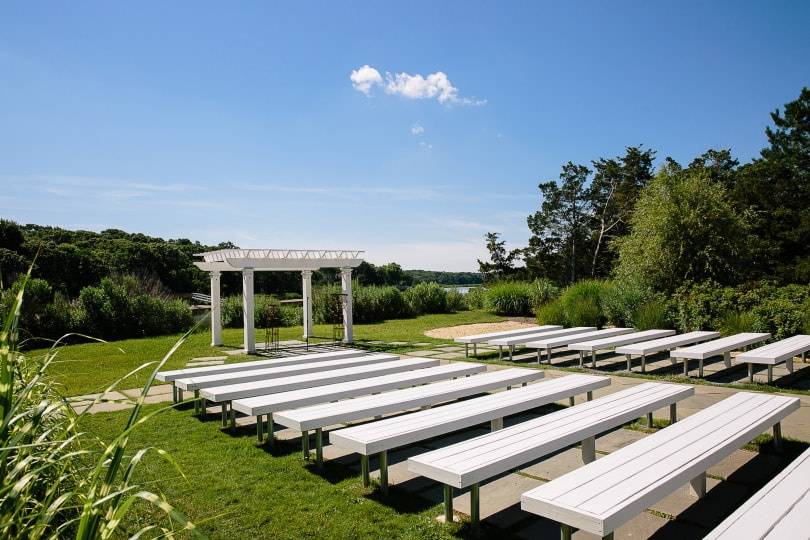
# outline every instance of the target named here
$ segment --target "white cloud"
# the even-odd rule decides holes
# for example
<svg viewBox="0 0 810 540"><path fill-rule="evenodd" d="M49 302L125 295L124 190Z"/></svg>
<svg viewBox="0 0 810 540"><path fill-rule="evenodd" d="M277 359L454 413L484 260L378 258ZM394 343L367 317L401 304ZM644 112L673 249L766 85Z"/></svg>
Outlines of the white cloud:
<svg viewBox="0 0 810 540"><path fill-rule="evenodd" d="M434 146L430 143L423 141L422 141L418 144L422 147L428 149L432 149L433 147Z"/></svg>
<svg viewBox="0 0 810 540"><path fill-rule="evenodd" d="M446 74L440 71L424 76L418 73L412 75L404 72L396 73L386 72L385 85L378 69L365 65L351 72L350 78L355 89L368 96L374 86L384 86L384 91L389 94L401 96L410 99L435 99L440 103L446 105L457 105L480 106L486 104L486 100L459 96L459 89L453 85Z"/></svg>
<svg viewBox="0 0 810 540"><path fill-rule="evenodd" d="M350 77L354 88L368 96L373 86L378 85L382 85L383 81L381 74L374 68L366 64L356 70L352 70Z"/></svg>
<svg viewBox="0 0 810 540"><path fill-rule="evenodd" d="M424 133L425 131L424 127L419 123L417 121L411 128L411 134L416 135L420 135Z"/></svg>

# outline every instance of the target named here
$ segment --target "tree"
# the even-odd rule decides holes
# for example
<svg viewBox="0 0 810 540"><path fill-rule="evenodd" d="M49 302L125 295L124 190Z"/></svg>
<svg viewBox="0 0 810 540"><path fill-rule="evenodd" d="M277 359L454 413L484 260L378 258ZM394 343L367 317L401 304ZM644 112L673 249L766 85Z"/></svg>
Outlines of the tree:
<svg viewBox="0 0 810 540"><path fill-rule="evenodd" d="M629 228L629 220L632 213L640 190L644 188L653 176L653 161L655 157L655 151L649 149L645 150L639 147L627 147L625 155L614 159L602 158L593 162L595 173L587 194L593 214L594 243L593 254L591 261L591 277L604 276L609 274L615 258L615 251L609 250L611 240L626 235Z"/></svg>
<svg viewBox="0 0 810 540"><path fill-rule="evenodd" d="M489 262L478 260L479 267L479 271L484 274L486 281L496 281L509 276L515 273L514 263L522 251L518 249L507 251L505 247L505 241L499 241L500 234L495 232L489 232L485 234L486 244L490 260Z"/></svg>
<svg viewBox="0 0 810 540"><path fill-rule="evenodd" d="M590 171L587 167L569 162L561 168L560 182L551 181L538 184L542 199L540 210L526 219L531 233L528 246L524 251L527 267L532 275L548 278L558 282L574 282L579 277L586 274L588 265L588 245L591 236L588 223L591 218L591 205L585 187Z"/></svg>
<svg viewBox="0 0 810 540"><path fill-rule="evenodd" d="M778 109L770 115L774 125L765 129L770 146L762 149L759 158L740 168L733 193L735 199L741 207L750 207L758 216L753 228L769 251L762 257L763 267L758 270L760 274L778 277L785 281L810 282L810 173L810 89L803 88L798 99L786 104L782 113Z"/></svg>
<svg viewBox="0 0 810 540"><path fill-rule="evenodd" d="M711 179L705 171L683 169L669 160L647 187L642 190L631 219L631 233L624 238L617 240L619 255L617 274L620 279L634 280L656 290L671 291L690 279L697 282L712 279L723 284L736 283L749 261L751 238L747 214L736 209L722 183Z"/></svg>

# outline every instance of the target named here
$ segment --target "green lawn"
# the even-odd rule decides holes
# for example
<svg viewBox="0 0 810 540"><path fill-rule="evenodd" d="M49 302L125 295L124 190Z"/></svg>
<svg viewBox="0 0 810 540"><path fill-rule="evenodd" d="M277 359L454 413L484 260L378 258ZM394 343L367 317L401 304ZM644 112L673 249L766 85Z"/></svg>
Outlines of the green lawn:
<svg viewBox="0 0 810 540"><path fill-rule="evenodd" d="M303 462L298 445L277 443L273 452L256 445L253 429L245 429L235 434L220 431L218 419L213 415L204 421L193 417L189 408L166 410L139 427L130 439L131 449L155 446L168 451L186 476L185 481L172 465L152 453L138 472L138 480L150 489L161 492L212 539L272 538L277 539L324 538L363 538L450 539L462 526L458 524L446 526L434 520L442 511L440 506L418 501L393 489L387 499L382 500L370 489L363 488L358 473L348 466L326 462L322 472ZM80 428L88 434L109 442L125 422L129 411L86 416ZM128 536L152 521L165 523L164 517L143 503L125 520ZM154 405L144 411L154 410Z"/></svg>
<svg viewBox="0 0 810 540"><path fill-rule="evenodd" d="M98 392L144 363L160 360L180 337L174 335L121 341L110 343L90 343L67 346L62 349L50 372L63 387L63 395L70 396ZM394 320L373 324L358 324L354 326L354 337L360 347L369 340L439 343L445 341L426 337L423 333L430 329L455 325L497 321L503 319L483 311L466 311L453 314L426 315L411 319ZM183 367L191 358L221 354L220 350L210 347L210 334L206 325L201 331L192 335L166 364L166 369ZM236 348L242 344L242 329L224 329L223 336L225 346ZM124 389L142 386L150 370L144 370L122 382L118 388ZM301 326L280 329L280 339L299 339L303 331ZM315 325L315 336L332 337L332 325ZM264 330L257 330L256 341L264 341ZM245 361L247 356L229 357L230 362ZM29 352L33 356L42 355L43 350ZM397 352L407 350L408 346L391 349Z"/></svg>

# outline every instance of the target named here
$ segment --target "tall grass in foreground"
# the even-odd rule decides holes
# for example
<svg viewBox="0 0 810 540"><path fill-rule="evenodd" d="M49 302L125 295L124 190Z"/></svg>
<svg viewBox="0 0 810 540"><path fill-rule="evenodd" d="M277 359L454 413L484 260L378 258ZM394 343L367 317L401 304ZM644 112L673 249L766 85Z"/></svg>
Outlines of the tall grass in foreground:
<svg viewBox="0 0 810 540"><path fill-rule="evenodd" d="M61 340L56 341L42 359L25 357L18 349L18 325L27 281L30 276L30 268L0 329L0 538L74 538L84 540L122 536L122 524L130 510L141 500L153 505L165 514L167 523L148 525L140 529L135 536L174 536L177 532L186 531L196 537L203 537L202 533L160 495L144 489L134 481L134 473L148 452L152 451L173 463L170 456L160 449L148 448L127 451L129 437L135 428L163 409L141 417L142 405L156 373L185 340L191 331L182 337L161 361L147 363L132 371L128 376L156 364L125 425L114 439L99 452L84 447L78 424L83 414L77 414L57 391L47 372L49 366L58 356ZM110 386L107 391L113 390L124 377Z"/></svg>

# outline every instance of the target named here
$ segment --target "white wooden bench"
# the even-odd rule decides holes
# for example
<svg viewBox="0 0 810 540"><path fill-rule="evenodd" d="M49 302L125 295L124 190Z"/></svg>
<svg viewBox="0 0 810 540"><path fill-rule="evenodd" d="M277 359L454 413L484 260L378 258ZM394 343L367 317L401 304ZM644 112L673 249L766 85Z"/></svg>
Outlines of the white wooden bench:
<svg viewBox="0 0 810 540"><path fill-rule="evenodd" d="M502 429L504 417L523 412L580 394L585 394L590 398L594 390L610 385L610 378L592 375L576 374L545 381L519 388L413 413L334 431L330 433L330 442L337 446L361 454L361 465L364 485L368 485L368 455L379 454L381 487L387 488L387 454L389 450L488 422L493 430Z"/></svg>
<svg viewBox="0 0 810 540"><path fill-rule="evenodd" d="M625 354L627 361L627 370L632 372L632 356L636 355L641 357L641 371L643 374L646 370L646 357L659 352L668 351L681 346L694 344L706 341L720 337L720 333L712 331L694 331L679 335L675 335L659 339L621 346L615 349L616 354Z"/></svg>
<svg viewBox="0 0 810 540"><path fill-rule="evenodd" d="M748 371L749 381L753 383L753 364L765 364L767 368L767 380L769 384L773 382L773 366L784 361L789 372L793 373L793 358L800 355L803 363L806 359L806 355L810 348L810 335L796 335L746 352L735 357L735 363L748 363Z"/></svg>
<svg viewBox="0 0 810 540"><path fill-rule="evenodd" d="M365 419L416 408L425 408L501 388L522 385L541 379L544 375L543 370L520 368L510 368L488 372L457 380L444 381L375 395L371 395L277 412L272 415L274 421L279 424L302 432L302 437L307 437L309 431L315 431L316 445L316 462L319 466L322 462L322 431L324 427Z"/></svg>
<svg viewBox="0 0 810 540"><path fill-rule="evenodd" d="M551 352L554 348L566 346L575 343L621 335L630 333L634 331L632 328L610 328L608 329L582 331L558 337L548 336L525 344L526 347L537 349L537 363L541 363L541 351L546 350L548 364L551 364Z"/></svg>
<svg viewBox="0 0 810 540"><path fill-rule="evenodd" d="M444 484L445 519L452 519L452 488L471 487L471 519L475 525L479 517L479 483L501 474L523 466L574 444L581 443L583 463L595 461L595 436L669 405L671 420L676 418L675 403L694 394L693 387L649 382L641 384L579 405L554 412L535 419L440 449L413 457L408 460L409 471L428 477Z"/></svg>
<svg viewBox="0 0 810 540"><path fill-rule="evenodd" d="M257 416L257 433L259 441L263 441L263 424L262 417L279 411L376 393L462 377L485 372L486 365L464 362L444 365L385 375L380 375L346 382L329 384L301 389L262 395L232 401L230 411L231 427L235 422L235 410L250 416ZM227 419L227 403L222 404L222 422L225 427ZM272 443L273 439L272 432L273 424L268 417L268 442Z"/></svg>
<svg viewBox="0 0 810 540"><path fill-rule="evenodd" d="M704 540L722 540L757 539L777 540L786 539L810 539L810 450L809 448L705 537Z"/></svg>
<svg viewBox="0 0 810 540"><path fill-rule="evenodd" d="M671 358L675 360L682 359L684 368L684 376L689 376L689 359L695 359L699 360L699 377L703 377L703 368L704 360L711 357L723 355L724 364L726 368L731 368L731 352L745 347L750 345L764 341L770 338L770 333L740 333L684 348L677 348L670 353Z"/></svg>
<svg viewBox="0 0 810 540"><path fill-rule="evenodd" d="M194 391L210 387L265 380L309 373L328 372L349 367L370 365L399 360L398 356L390 354L373 354L341 359L291 365L230 373L194 376L185 378L175 379L174 383L179 388L186 391Z"/></svg>
<svg viewBox="0 0 810 540"><path fill-rule="evenodd" d="M601 350L612 349L622 345L661 338L674 335L675 330L663 330L654 329L624 334L587 341L569 344L567 348L570 350L575 350L579 351L579 363L582 368L584 361L584 355L587 351L591 353L591 367L596 369L596 359L597 351Z"/></svg>
<svg viewBox="0 0 810 540"><path fill-rule="evenodd" d="M303 363L332 360L367 355L366 351L355 349L346 349L344 350L307 354L286 358L240 362L220 365L195 367L163 371L156 374L156 379L163 382L172 382L179 378L202 375L210 375L273 367L278 367ZM177 389L173 387L173 397L175 402L182 401L182 392L178 393Z"/></svg>
<svg viewBox="0 0 810 540"><path fill-rule="evenodd" d="M539 326L535 326L517 329L477 334L455 338L455 342L465 344L465 356L468 356L468 348L471 343L473 346L473 353L477 355L477 344L485 342L492 339L515 336L533 333L546 330L561 329L563 326L555 325L545 325Z"/></svg>
<svg viewBox="0 0 810 540"><path fill-rule="evenodd" d="M546 330L529 334L504 338L500 338L488 340L488 345L497 345L499 348L499 360L501 360L504 345L509 347L509 360L512 361L515 346L519 344L523 344L540 339L564 336L597 330L595 327L572 327L574 328Z"/></svg>
<svg viewBox="0 0 810 540"><path fill-rule="evenodd" d="M213 402L222 404L224 414L226 404L234 400L332 384L368 378L394 373L399 373L437 366L441 363L438 359L414 359L398 360L363 366L358 366L330 371L311 373L261 381L257 381L228 385L209 387L196 391L197 397Z"/></svg>
<svg viewBox="0 0 810 540"><path fill-rule="evenodd" d="M780 421L799 408L800 399L785 396L740 392L698 412L675 424L523 494L521 501L523 509L561 523L561 538L570 538L574 527L609 539L617 528L680 487L689 484L694 494L701 498L706 492L706 470L730 455L769 428L774 428L775 443L781 440ZM752 538L746 535L736 538Z"/></svg>

